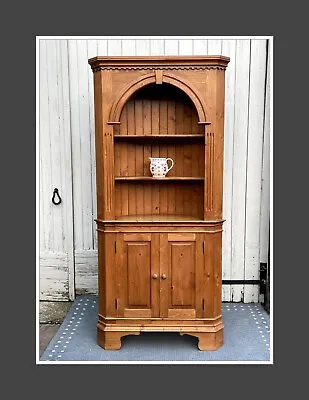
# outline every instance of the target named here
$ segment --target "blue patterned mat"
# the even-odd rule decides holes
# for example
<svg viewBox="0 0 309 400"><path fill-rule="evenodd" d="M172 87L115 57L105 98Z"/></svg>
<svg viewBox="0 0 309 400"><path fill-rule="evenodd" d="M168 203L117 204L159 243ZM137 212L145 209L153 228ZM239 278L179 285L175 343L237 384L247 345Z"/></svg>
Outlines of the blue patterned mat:
<svg viewBox="0 0 309 400"><path fill-rule="evenodd" d="M205 363L213 361L260 361L270 362L270 323L269 316L260 304L222 303L222 311L224 327L224 345L216 351L200 351L197 346L198 339L188 335L181 336L177 333L143 333L136 335L122 337L122 346L120 350L108 351L101 348L97 343L97 333L96 329L98 309L97 296L89 295L77 297L56 334L42 355L39 361L99 361L107 363L126 361L166 361L200 362Z"/></svg>

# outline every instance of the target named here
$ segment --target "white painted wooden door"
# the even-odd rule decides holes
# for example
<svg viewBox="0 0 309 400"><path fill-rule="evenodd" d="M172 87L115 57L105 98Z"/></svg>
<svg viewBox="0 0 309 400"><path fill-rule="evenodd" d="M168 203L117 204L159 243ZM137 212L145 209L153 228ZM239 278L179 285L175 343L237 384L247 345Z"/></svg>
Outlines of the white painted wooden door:
<svg viewBox="0 0 309 400"><path fill-rule="evenodd" d="M42 214L40 236L42 244L41 265L42 298L72 297L75 288L76 293L97 293L97 238L94 220L96 216L96 192L93 93L93 75L87 59L98 55L216 55L220 54L231 57L226 73L224 176L223 215L225 219L223 237L223 280L259 280L259 262L265 262L268 249L270 159L269 154L270 132L270 93L269 56L267 61L267 39L223 39L203 38L193 39L180 37L159 39L113 38L92 39L44 40L40 47L40 90L42 94L40 115L42 144L40 150L42 173L40 190ZM223 285L223 301L257 302L259 298L259 285ZM62 208L50 205L51 190L61 181L65 201ZM70 274L73 270L72 258L73 242L74 247L75 275ZM73 203L69 203L69 194Z"/></svg>

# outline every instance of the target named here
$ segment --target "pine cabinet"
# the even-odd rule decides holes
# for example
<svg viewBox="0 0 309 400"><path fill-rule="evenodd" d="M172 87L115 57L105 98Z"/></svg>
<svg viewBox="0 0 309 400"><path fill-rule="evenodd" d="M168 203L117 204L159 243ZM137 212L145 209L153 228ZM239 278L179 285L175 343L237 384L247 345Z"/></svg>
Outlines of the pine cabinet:
<svg viewBox="0 0 309 400"><path fill-rule="evenodd" d="M94 89L96 148L98 257L99 287L98 343L105 349L121 349L121 337L145 332L177 332L198 337L199 350L215 350L223 344L223 324L221 312L221 301L222 213L223 153L224 77L229 58L222 56L136 57L97 57L89 60L94 76ZM164 177L153 177L150 168L150 158L173 159L173 166Z"/></svg>

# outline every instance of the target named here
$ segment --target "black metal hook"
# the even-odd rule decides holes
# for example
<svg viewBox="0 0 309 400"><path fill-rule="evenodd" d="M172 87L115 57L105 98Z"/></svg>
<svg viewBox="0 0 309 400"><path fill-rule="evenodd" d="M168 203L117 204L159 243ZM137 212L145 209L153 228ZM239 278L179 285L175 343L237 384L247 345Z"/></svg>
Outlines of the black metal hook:
<svg viewBox="0 0 309 400"><path fill-rule="evenodd" d="M55 188L53 192L53 195L52 200L53 204L58 205L60 204L62 200L60 196L57 188ZM57 202L55 202L55 195L57 195L59 199L59 201Z"/></svg>

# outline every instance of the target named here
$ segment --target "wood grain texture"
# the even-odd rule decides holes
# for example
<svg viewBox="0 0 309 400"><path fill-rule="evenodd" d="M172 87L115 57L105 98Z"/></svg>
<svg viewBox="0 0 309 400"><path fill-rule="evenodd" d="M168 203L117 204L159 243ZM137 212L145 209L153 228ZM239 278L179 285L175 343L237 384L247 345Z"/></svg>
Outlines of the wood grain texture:
<svg viewBox="0 0 309 400"><path fill-rule="evenodd" d="M120 124L115 124L103 118L108 114L107 99L113 99L113 70L103 70L102 98L103 120L105 125L103 140L103 158L104 172L100 172L103 182L98 181L101 188L103 184L103 216L114 230L98 229L103 239L104 248L99 247L99 254L104 253L104 264L99 259L100 289L105 288L100 305L98 328L104 319L121 318L126 321L131 321L131 325L117 325L117 334L108 346L112 348L121 348L120 335L129 331L148 330L157 330L158 326L153 325L152 318L161 318L161 328L168 330L174 329L173 321L183 321L183 331L187 332L185 321L189 321L195 327L194 332L199 334L199 349L222 346L222 341L216 342L216 335L210 336L206 333L222 330L217 321L221 318L221 308L222 274L221 270L222 240L221 229L199 234L205 216L222 222L223 136L224 92L224 71L215 69L205 70L203 77L207 83L207 95L199 100L200 105L207 99L211 104L207 111L213 120L212 130L207 131L203 142L189 136L203 134L199 124L199 117L191 99L177 88L163 83L163 73L155 73L156 83L143 87L129 97L124 97L126 101L120 115ZM149 157L168 157L171 153L175 164L172 174L165 179L153 179L149 173ZM199 221L200 225L185 233L177 230L176 221L167 221L167 216L177 216L178 221ZM185 76L194 86L198 82L196 74L189 69ZM115 325L104 322L103 333L115 331ZM198 330L198 316L205 320L205 330ZM129 75L118 74L114 77L124 84ZM164 140L156 138L144 141L143 135L156 136L165 135ZM142 227L138 224L148 218L153 221L152 225ZM98 332L98 344L106 347L106 341ZM156 224L163 221L168 225L166 231ZM95 72L100 58L88 61L96 64ZM126 221L126 226L118 226L117 221ZM187 41L183 46L191 46L193 42ZM116 191L112 193L111 178ZM193 158L199 158L198 163L193 163ZM205 244L209 250L205 254Z"/></svg>

